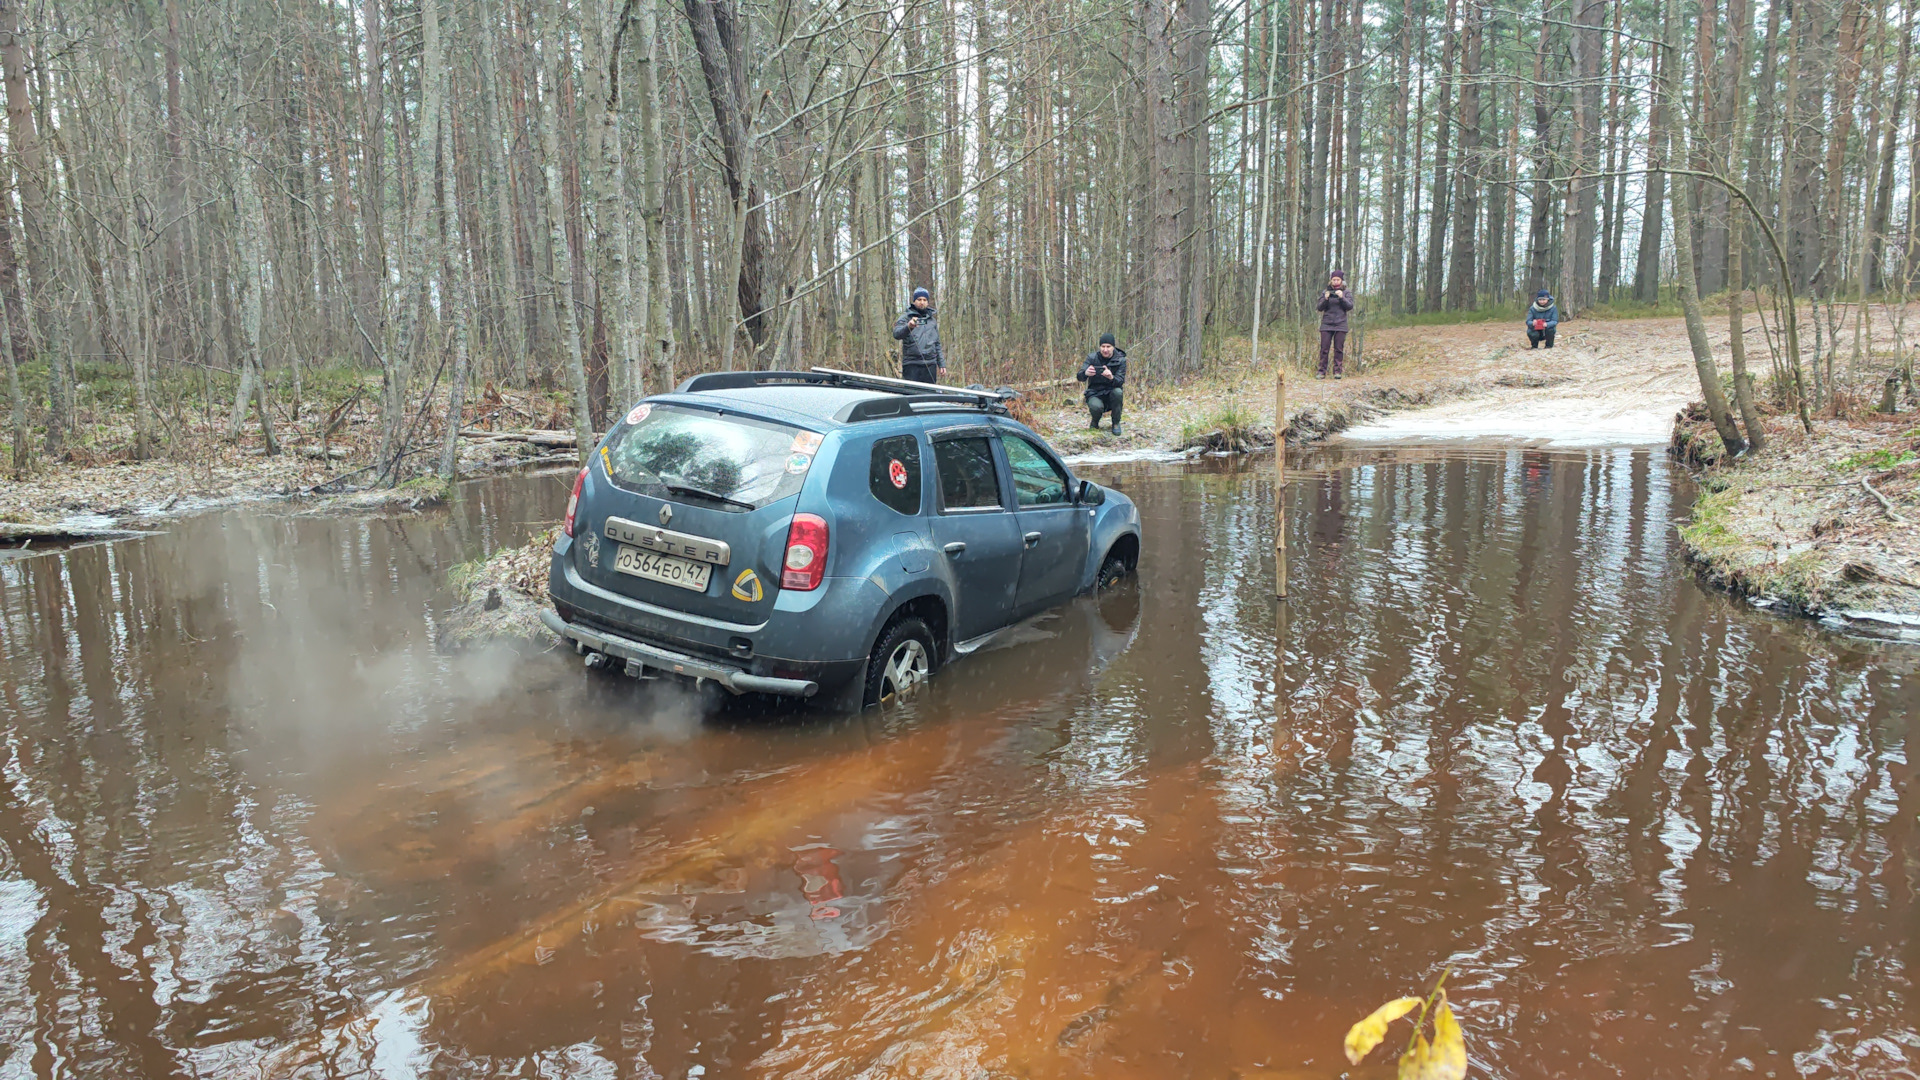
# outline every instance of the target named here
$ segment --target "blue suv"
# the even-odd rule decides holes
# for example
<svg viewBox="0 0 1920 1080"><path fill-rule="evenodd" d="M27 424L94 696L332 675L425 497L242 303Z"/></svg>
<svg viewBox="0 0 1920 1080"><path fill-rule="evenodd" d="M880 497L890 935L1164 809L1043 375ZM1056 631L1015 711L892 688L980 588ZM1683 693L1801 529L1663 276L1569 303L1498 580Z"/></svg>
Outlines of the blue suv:
<svg viewBox="0 0 1920 1080"><path fill-rule="evenodd" d="M637 677L673 676L711 681L732 692L828 699L847 709L870 705L911 690L956 655L971 652L999 630L1134 571L1140 551L1139 511L1125 495L1076 478L1043 439L1007 415L1002 392L947 388L818 368L811 371L703 374L634 406L602 440L577 478L549 575L554 608L541 617L595 667L617 667Z"/></svg>

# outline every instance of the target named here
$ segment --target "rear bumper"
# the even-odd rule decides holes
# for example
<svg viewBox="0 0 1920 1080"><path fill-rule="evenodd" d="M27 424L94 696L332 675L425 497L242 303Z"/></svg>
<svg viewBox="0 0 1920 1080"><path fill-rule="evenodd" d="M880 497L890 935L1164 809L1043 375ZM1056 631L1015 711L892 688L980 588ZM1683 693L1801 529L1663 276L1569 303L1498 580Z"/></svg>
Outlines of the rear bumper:
<svg viewBox="0 0 1920 1080"><path fill-rule="evenodd" d="M752 674L740 668L645 643L630 638L564 621L554 610L542 610L540 616L545 625L578 648L617 657L633 665L694 679L710 679L735 694L756 693L805 698L813 697L821 687L817 680L773 677Z"/></svg>

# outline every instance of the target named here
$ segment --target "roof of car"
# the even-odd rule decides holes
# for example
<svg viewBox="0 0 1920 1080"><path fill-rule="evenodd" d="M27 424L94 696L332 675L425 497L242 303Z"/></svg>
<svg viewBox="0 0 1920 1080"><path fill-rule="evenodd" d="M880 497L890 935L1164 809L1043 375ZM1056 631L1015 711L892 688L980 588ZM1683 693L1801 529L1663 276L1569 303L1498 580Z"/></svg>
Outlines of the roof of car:
<svg viewBox="0 0 1920 1080"><path fill-rule="evenodd" d="M724 401L754 412L777 410L820 422L838 425L842 422L836 418L853 404L865 400L887 398L892 395L869 390L829 386L788 384L757 386L698 391L672 396L709 402Z"/></svg>

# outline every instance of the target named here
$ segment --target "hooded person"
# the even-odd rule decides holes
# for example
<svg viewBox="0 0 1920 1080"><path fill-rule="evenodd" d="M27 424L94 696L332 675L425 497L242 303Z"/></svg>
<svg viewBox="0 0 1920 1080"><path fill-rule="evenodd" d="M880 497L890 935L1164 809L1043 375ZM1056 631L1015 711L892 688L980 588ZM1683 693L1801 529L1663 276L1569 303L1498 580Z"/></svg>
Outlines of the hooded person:
<svg viewBox="0 0 1920 1080"><path fill-rule="evenodd" d="M1353 294L1348 290L1343 269L1335 269L1330 273L1327 287L1320 295L1315 305L1320 314L1320 341L1317 377L1323 379L1327 376L1330 351L1332 358L1332 371L1335 379L1343 378L1345 344L1349 331L1348 313L1354 308Z"/></svg>
<svg viewBox="0 0 1920 1080"><path fill-rule="evenodd" d="M935 383L946 373L937 326L937 315L932 305L929 289L918 287L913 290L910 305L895 323L892 333L894 338L902 342L902 378L916 382Z"/></svg>
<svg viewBox="0 0 1920 1080"><path fill-rule="evenodd" d="M1559 319L1556 301L1548 290L1541 289L1525 312L1524 322L1531 349L1538 349L1543 342L1548 350L1554 347L1556 330Z"/></svg>
<svg viewBox="0 0 1920 1080"><path fill-rule="evenodd" d="M1090 414L1089 429L1098 429L1103 414L1111 414L1110 430L1117 436L1120 432L1127 364L1127 354L1116 346L1115 336L1111 333L1102 333L1095 348L1075 372L1075 379L1086 384L1083 397Z"/></svg>

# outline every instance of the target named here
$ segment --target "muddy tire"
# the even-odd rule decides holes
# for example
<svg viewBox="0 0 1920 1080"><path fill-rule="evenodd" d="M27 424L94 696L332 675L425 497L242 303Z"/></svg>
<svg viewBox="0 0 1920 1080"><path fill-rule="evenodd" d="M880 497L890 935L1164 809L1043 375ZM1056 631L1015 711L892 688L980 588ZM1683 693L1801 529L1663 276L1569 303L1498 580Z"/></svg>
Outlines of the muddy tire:
<svg viewBox="0 0 1920 1080"><path fill-rule="evenodd" d="M893 702L908 694L931 677L938 666L938 655L934 636L924 621L914 615L893 620L880 634L866 666L862 703L863 707Z"/></svg>
<svg viewBox="0 0 1920 1080"><path fill-rule="evenodd" d="M1131 571L1124 560L1117 555L1108 557L1102 565L1096 577L1095 592L1103 592L1118 584L1128 576Z"/></svg>

